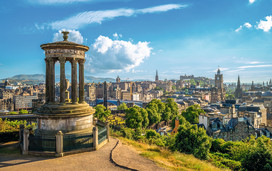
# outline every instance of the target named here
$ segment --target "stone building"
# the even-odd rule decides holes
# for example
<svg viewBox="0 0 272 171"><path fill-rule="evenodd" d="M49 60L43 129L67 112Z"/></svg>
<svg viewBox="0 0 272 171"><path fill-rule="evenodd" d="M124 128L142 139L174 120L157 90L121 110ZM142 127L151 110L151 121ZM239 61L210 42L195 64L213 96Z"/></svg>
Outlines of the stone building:
<svg viewBox="0 0 272 171"><path fill-rule="evenodd" d="M213 122L212 124L212 128L211 135L214 139L217 138L221 138L225 140L226 141L240 141L249 137L252 135L255 136L255 130L253 126L248 122L246 118L233 118L231 119L230 119L227 125L220 124L222 123L220 122Z"/></svg>
<svg viewBox="0 0 272 171"><path fill-rule="evenodd" d="M220 73L220 69L218 68L217 74L215 74L215 88L214 86L211 90L211 103L216 103L221 101L225 101L225 89L223 83L223 74Z"/></svg>
<svg viewBox="0 0 272 171"><path fill-rule="evenodd" d="M21 109L32 109L32 100L37 99L38 99L38 96L26 96L16 95L18 96L14 96L13 101L14 99L14 110L17 111Z"/></svg>

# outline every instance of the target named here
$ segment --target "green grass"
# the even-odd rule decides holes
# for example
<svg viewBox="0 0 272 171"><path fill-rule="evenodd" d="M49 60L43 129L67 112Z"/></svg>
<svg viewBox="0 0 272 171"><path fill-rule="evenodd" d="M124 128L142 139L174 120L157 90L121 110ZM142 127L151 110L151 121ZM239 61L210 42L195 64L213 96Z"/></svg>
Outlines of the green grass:
<svg viewBox="0 0 272 171"><path fill-rule="evenodd" d="M154 161L160 166L165 168L168 170L192 170L209 171L213 171L228 170L226 169L222 169L218 168L207 161L197 159L192 155L190 155L178 152L173 152L165 148L159 147L155 145L151 145L131 140L122 137L118 137L122 142L124 144L129 145L133 147L138 151L140 155L145 157Z"/></svg>

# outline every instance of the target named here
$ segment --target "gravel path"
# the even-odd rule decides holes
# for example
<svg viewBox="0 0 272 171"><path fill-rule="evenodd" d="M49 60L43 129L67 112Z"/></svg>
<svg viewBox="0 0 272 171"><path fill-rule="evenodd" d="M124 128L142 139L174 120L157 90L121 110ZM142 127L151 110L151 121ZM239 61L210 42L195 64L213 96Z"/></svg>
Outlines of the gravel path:
<svg viewBox="0 0 272 171"><path fill-rule="evenodd" d="M40 157L17 155L0 155L0 171L4 170L13 171L36 171L59 170L79 170L102 171L117 171L128 170L117 166L110 161L110 154L112 150L115 146L118 141L117 139L111 138L109 143L104 146L97 151L94 151L65 156L58 158L52 158ZM113 160L119 165L123 165L136 170L162 170L155 163L143 157L138 154L130 147L128 147L119 143L113 151L112 154Z"/></svg>

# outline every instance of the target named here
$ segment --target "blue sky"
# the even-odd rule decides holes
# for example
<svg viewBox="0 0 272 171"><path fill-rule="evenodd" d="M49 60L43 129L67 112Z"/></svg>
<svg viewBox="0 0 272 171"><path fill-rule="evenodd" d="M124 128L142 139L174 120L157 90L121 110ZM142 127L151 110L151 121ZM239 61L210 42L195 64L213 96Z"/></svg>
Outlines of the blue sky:
<svg viewBox="0 0 272 171"><path fill-rule="evenodd" d="M61 40L61 30L71 30L69 40L89 46L90 50L87 54L86 60L85 75L114 78L118 75L123 79L154 79L156 69L158 69L160 79L178 79L179 75L192 74L199 76L213 77L219 65L227 82L236 81L239 73L242 82L260 82L269 80L272 76L272 36L271 32L272 22L272 0L154 0L19 0L0 0L0 19L1 23L0 32L0 78L4 78L19 74L40 74L45 73L44 53L40 48L40 44ZM67 74L69 74L70 67L67 62ZM60 71L57 65L56 74Z"/></svg>

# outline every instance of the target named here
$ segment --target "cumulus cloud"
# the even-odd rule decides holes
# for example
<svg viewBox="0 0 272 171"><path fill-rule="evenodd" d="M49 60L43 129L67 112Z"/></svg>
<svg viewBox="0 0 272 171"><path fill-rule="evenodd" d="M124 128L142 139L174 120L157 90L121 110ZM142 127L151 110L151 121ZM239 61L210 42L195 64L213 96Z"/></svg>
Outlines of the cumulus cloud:
<svg viewBox="0 0 272 171"><path fill-rule="evenodd" d="M65 31L69 31L68 40L69 41L74 42L80 44L84 43L83 42L83 37L79 31L73 30L67 30ZM62 31L64 31L64 28L63 30L59 30L58 32L54 34L53 40L54 42L59 41L63 41L63 36Z"/></svg>
<svg viewBox="0 0 272 171"><path fill-rule="evenodd" d="M257 29L260 29L264 31L265 32L267 32L271 29L272 25L272 16L267 16L265 19L267 20L260 20L260 21L257 26Z"/></svg>
<svg viewBox="0 0 272 171"><path fill-rule="evenodd" d="M150 47L148 42L143 42L139 41L138 43L134 44L130 41L117 40L113 40L108 37L100 35L91 46L90 49L91 55L86 57L86 70L93 72L113 72L130 71L134 68L140 65L144 60L150 56L152 48Z"/></svg>
<svg viewBox="0 0 272 171"><path fill-rule="evenodd" d="M248 29L252 27L252 25L248 22L244 23L243 25L239 26L240 27L236 29L235 32L239 32L240 31L244 28L248 28Z"/></svg>
<svg viewBox="0 0 272 171"><path fill-rule="evenodd" d="M49 28L57 30L64 28L69 29L78 29L87 25L96 23L100 24L105 21L113 19L117 17L129 17L134 16L140 14L152 13L165 12L171 10L183 8L187 7L187 5L175 4L165 4L167 5L162 5L148 8L140 9L134 10L136 9L123 8L111 10L110 10L88 11L79 13L66 19L62 20L55 21L50 23L46 23L36 26L36 28Z"/></svg>

